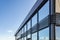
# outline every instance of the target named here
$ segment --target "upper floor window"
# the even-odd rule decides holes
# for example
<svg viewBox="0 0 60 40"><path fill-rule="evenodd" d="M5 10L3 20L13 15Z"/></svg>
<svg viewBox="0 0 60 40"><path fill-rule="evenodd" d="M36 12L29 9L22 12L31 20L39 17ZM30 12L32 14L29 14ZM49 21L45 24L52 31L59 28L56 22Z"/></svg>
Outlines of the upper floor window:
<svg viewBox="0 0 60 40"><path fill-rule="evenodd" d="M39 32L39 40L49 40L49 28L46 28L40 31Z"/></svg>
<svg viewBox="0 0 60 40"><path fill-rule="evenodd" d="M23 28L23 33L27 32L26 31L26 24Z"/></svg>
<svg viewBox="0 0 60 40"><path fill-rule="evenodd" d="M23 27L22 29L22 35L23 33Z"/></svg>
<svg viewBox="0 0 60 40"><path fill-rule="evenodd" d="M27 24L27 29L28 31L31 27L30 23L31 24L30 20Z"/></svg>
<svg viewBox="0 0 60 40"><path fill-rule="evenodd" d="M39 21L40 21L49 15L49 1L39 10L38 14L39 12Z"/></svg>
<svg viewBox="0 0 60 40"><path fill-rule="evenodd" d="M26 36L28 37L26 38L31 38L31 34L30 34Z"/></svg>
<svg viewBox="0 0 60 40"><path fill-rule="evenodd" d="M37 40L37 32L35 33L33 33L32 36L32 40Z"/></svg>
<svg viewBox="0 0 60 40"><path fill-rule="evenodd" d="M37 12L32 18L32 28L36 23L37 25Z"/></svg>

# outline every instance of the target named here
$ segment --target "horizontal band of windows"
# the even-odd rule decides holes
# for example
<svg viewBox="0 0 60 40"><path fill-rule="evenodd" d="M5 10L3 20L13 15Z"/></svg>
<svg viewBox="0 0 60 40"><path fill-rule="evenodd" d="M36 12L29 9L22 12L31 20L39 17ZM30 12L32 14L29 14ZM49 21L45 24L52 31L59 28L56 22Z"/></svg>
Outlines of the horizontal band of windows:
<svg viewBox="0 0 60 40"><path fill-rule="evenodd" d="M39 24L35 24L35 26L31 28L29 28L31 29L22 34L22 37L24 37L32 32L33 33L32 34L38 31L39 30L44 29L42 28L48 27L49 23L49 16L45 17L42 21L40 21L39 25L39 29L37 31L37 25ZM31 30L32 28L32 31Z"/></svg>

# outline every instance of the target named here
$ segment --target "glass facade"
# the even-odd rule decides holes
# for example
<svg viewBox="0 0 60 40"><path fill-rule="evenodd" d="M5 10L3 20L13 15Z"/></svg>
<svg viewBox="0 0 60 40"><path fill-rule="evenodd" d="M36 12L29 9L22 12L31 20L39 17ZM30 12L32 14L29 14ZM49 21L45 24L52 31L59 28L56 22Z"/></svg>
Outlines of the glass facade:
<svg viewBox="0 0 60 40"><path fill-rule="evenodd" d="M22 29L22 35L23 33L23 27Z"/></svg>
<svg viewBox="0 0 60 40"><path fill-rule="evenodd" d="M49 5L50 4L49 2L50 2L50 0L48 1L48 0L45 0L45 1L44 0L42 4L39 4L41 1L39 3L36 4L37 9L33 8L33 10L31 11L31 14L28 15L27 17L26 20L23 20L26 21L26 23L25 22L23 22L23 25L24 27L21 28L21 30L17 34L16 37L19 37L20 36L19 40L55 40L55 37L56 37L56 40L60 40L60 35L59 34L60 34L60 26L56 26L56 25L54 25L54 23L49 24L50 20L49 18L50 16L55 16L53 14L49 15L51 13L53 12L51 11L52 9L50 9L51 7L50 7L51 5ZM37 4L39 4L41 6L37 7L38 5ZM40 1L38 0L37 2ZM53 19L51 19L52 20L54 21ZM54 29L54 27L56 28ZM59 18L57 20L59 19L60 20ZM33 11L34 10L34 12ZM37 10L35 11L35 10ZM43 4L44 3L44 4ZM53 4L52 5L53 5ZM32 12L33 12L33 13ZM31 17L30 17L31 16ZM59 16L60 17L60 16ZM52 17L51 17L52 18ZM27 21L26 20L27 20ZM52 27L51 26L52 26ZM21 35L22 34L22 35Z"/></svg>
<svg viewBox="0 0 60 40"><path fill-rule="evenodd" d="M43 20L43 19L49 15L49 1L39 10L38 14L39 12L39 21Z"/></svg>
<svg viewBox="0 0 60 40"><path fill-rule="evenodd" d="M27 24L27 29L28 31L31 27L31 23L30 20Z"/></svg>
<svg viewBox="0 0 60 40"><path fill-rule="evenodd" d="M30 38L31 38L31 34L29 34L28 36L27 34L27 39Z"/></svg>
<svg viewBox="0 0 60 40"><path fill-rule="evenodd" d="M32 40L37 40L37 32L35 33L33 33L32 36Z"/></svg>
<svg viewBox="0 0 60 40"><path fill-rule="evenodd" d="M36 23L37 25L37 14L35 14L32 18L32 28Z"/></svg>
<svg viewBox="0 0 60 40"><path fill-rule="evenodd" d="M24 37L23 40L26 40L26 37Z"/></svg>
<svg viewBox="0 0 60 40"><path fill-rule="evenodd" d="M30 28L33 28L34 26L36 26L36 28L37 28L37 25L36 25L38 22L37 20L39 20L39 22L49 15L49 1L45 3L45 5L32 17L31 20L28 21L22 29L21 29L21 34L25 33L26 34L25 37L22 37L21 40L37 40L39 36L39 40L49 40L49 28L46 28L42 30L39 29L40 31L37 31L37 29L30 29ZM36 32L33 33L33 30L35 30ZM39 33L37 34L37 32ZM39 13L39 16L38 16ZM32 21L31 21L32 20ZM43 27L43 26L42 26ZM30 30L29 29L30 29ZM27 39L26 39L27 38Z"/></svg>
<svg viewBox="0 0 60 40"><path fill-rule="evenodd" d="M39 32L39 40L49 40L49 28L46 28L40 31Z"/></svg>
<svg viewBox="0 0 60 40"><path fill-rule="evenodd" d="M26 26L25 24L24 29L23 31L26 32Z"/></svg>
<svg viewBox="0 0 60 40"><path fill-rule="evenodd" d="M56 26L55 30L56 28L56 40L60 40L60 26Z"/></svg>

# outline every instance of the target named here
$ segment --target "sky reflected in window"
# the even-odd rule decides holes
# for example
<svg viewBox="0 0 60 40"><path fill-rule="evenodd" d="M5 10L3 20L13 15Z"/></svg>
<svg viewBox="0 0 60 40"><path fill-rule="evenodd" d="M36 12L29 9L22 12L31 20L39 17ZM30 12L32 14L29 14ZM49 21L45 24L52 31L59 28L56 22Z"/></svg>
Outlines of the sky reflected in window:
<svg viewBox="0 0 60 40"><path fill-rule="evenodd" d="M60 40L60 26L57 26L56 29L56 40Z"/></svg>
<svg viewBox="0 0 60 40"><path fill-rule="evenodd" d="M39 32L39 40L49 40L49 28L46 28L40 31Z"/></svg>

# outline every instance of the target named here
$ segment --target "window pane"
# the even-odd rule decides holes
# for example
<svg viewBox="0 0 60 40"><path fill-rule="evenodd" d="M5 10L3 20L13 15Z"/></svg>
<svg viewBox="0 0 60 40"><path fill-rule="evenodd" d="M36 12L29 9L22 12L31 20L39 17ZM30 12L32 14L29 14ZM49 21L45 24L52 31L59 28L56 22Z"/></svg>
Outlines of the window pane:
<svg viewBox="0 0 60 40"><path fill-rule="evenodd" d="M49 15L49 0L39 11L39 21L40 21Z"/></svg>
<svg viewBox="0 0 60 40"><path fill-rule="evenodd" d="M47 29L44 29L40 31L39 32L39 40L49 40L49 28L45 28Z"/></svg>
<svg viewBox="0 0 60 40"><path fill-rule="evenodd" d="M57 26L56 29L56 40L60 40L60 26Z"/></svg>
<svg viewBox="0 0 60 40"><path fill-rule="evenodd" d="M25 39L26 40L26 36Z"/></svg>
<svg viewBox="0 0 60 40"><path fill-rule="evenodd" d="M23 33L23 27L22 29L22 35Z"/></svg>
<svg viewBox="0 0 60 40"><path fill-rule="evenodd" d="M26 37L24 37L23 40L26 40Z"/></svg>
<svg viewBox="0 0 60 40"><path fill-rule="evenodd" d="M32 19L32 28L37 22L37 14L35 14Z"/></svg>
<svg viewBox="0 0 60 40"><path fill-rule="evenodd" d="M31 27L30 24L30 20L27 24L28 25L27 29L28 31Z"/></svg>
<svg viewBox="0 0 60 40"><path fill-rule="evenodd" d="M30 34L26 36L28 37L26 38L31 38L31 34Z"/></svg>
<svg viewBox="0 0 60 40"><path fill-rule="evenodd" d="M17 33L16 39L20 38L21 36L20 30L18 34Z"/></svg>
<svg viewBox="0 0 60 40"><path fill-rule="evenodd" d="M37 40L37 32L33 34L32 35L32 40Z"/></svg>
<svg viewBox="0 0 60 40"><path fill-rule="evenodd" d="M23 38L21 39L23 40Z"/></svg>
<svg viewBox="0 0 60 40"><path fill-rule="evenodd" d="M26 25L22 28L24 29L23 31L25 34L26 30Z"/></svg>

